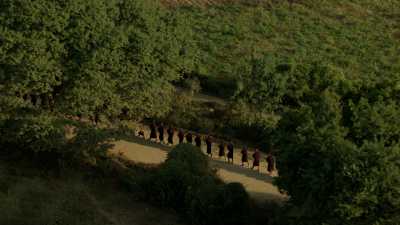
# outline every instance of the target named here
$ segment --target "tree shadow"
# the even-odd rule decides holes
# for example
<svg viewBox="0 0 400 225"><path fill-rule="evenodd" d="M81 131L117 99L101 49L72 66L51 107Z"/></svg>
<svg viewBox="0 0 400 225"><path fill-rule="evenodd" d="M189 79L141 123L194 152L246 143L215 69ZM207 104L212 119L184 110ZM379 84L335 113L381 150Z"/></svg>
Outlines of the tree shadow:
<svg viewBox="0 0 400 225"><path fill-rule="evenodd" d="M272 193L258 192L250 191L249 193L252 198L252 199L257 200L255 201L259 203L272 202L279 204L277 205L283 206L289 199L289 197L288 196L273 194Z"/></svg>
<svg viewBox="0 0 400 225"><path fill-rule="evenodd" d="M251 178L255 179L268 183L273 184L273 177L267 174L259 172L250 168L241 167L241 166L234 164L228 164L228 163L213 159L211 162L212 165L217 167L218 168L224 169L230 172L241 174Z"/></svg>
<svg viewBox="0 0 400 225"><path fill-rule="evenodd" d="M155 142L133 135L118 135L116 138L116 140L121 140L138 144L150 147L160 149L160 150L168 152L173 149L176 145L172 146L169 146Z"/></svg>

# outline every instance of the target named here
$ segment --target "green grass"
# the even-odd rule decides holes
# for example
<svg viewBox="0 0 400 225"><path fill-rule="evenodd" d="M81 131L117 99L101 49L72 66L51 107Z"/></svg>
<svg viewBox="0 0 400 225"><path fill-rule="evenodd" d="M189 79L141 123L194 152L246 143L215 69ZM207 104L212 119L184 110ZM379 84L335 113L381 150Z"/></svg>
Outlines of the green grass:
<svg viewBox="0 0 400 225"><path fill-rule="evenodd" d="M322 60L342 69L346 76L350 79L364 80L365 78L374 79L376 75L399 72L400 58L400 1L394 0L351 0L347 1L339 0L300 0L291 5L286 1L264 0L257 4L233 3L217 4L205 7L183 5L170 9L183 16L194 31L194 40L200 48L198 73L203 76L222 77L227 79L237 76L235 66L242 59L251 55L269 55L278 61L289 61L299 63L306 61Z"/></svg>
<svg viewBox="0 0 400 225"><path fill-rule="evenodd" d="M47 172L37 169L32 165L24 165L20 163L16 163L10 164L0 160L0 224L15 225L101 225L156 224L178 224L176 216L172 213L164 212L161 210L135 200L132 195L125 191L111 178L106 178L99 176L93 176L87 172L73 171L71 170L62 172L60 177L48 174Z"/></svg>

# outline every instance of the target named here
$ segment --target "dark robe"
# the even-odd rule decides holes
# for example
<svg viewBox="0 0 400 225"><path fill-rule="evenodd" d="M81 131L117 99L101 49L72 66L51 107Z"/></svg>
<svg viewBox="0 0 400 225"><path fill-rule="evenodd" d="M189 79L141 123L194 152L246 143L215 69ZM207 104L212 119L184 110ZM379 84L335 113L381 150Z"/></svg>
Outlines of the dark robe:
<svg viewBox="0 0 400 225"><path fill-rule="evenodd" d="M193 141L193 137L191 133L188 133L186 136L186 140L188 143L192 143Z"/></svg>
<svg viewBox="0 0 400 225"><path fill-rule="evenodd" d="M160 142L163 142L164 140L164 128L162 125L158 127L159 137Z"/></svg>
<svg viewBox="0 0 400 225"><path fill-rule="evenodd" d="M150 139L156 139L157 138L156 127L154 124L151 124L150 127Z"/></svg>
<svg viewBox="0 0 400 225"><path fill-rule="evenodd" d="M218 147L219 147L219 155L220 157L225 156L225 145L224 144L220 144Z"/></svg>
<svg viewBox="0 0 400 225"><path fill-rule="evenodd" d="M100 118L99 114L96 113L94 117L94 121L96 125L100 122Z"/></svg>
<svg viewBox="0 0 400 225"><path fill-rule="evenodd" d="M180 145L182 143L183 143L184 138L185 136L183 132L184 131L179 131L178 136Z"/></svg>
<svg viewBox="0 0 400 225"><path fill-rule="evenodd" d="M274 168L274 165L275 161L273 156L272 155L268 155L266 159L266 160L268 164L267 168L268 172L273 172Z"/></svg>
<svg viewBox="0 0 400 225"><path fill-rule="evenodd" d="M201 148L201 140L200 136L196 136L195 141L197 147Z"/></svg>
<svg viewBox="0 0 400 225"><path fill-rule="evenodd" d="M142 130L141 129L138 133L139 138L140 137L144 137L145 135L144 131Z"/></svg>
<svg viewBox="0 0 400 225"><path fill-rule="evenodd" d="M227 156L229 159L233 159L234 149L234 147L232 143L230 143L229 145L228 143L227 150L228 148L228 152Z"/></svg>
<svg viewBox="0 0 400 225"><path fill-rule="evenodd" d="M212 152L211 148L212 150L212 143L211 138L208 137L206 140L207 150L207 154L211 154Z"/></svg>
<svg viewBox="0 0 400 225"><path fill-rule="evenodd" d="M248 153L247 148L243 148L241 151L242 157L241 161L244 162L248 162Z"/></svg>
<svg viewBox="0 0 400 225"><path fill-rule="evenodd" d="M252 156L253 156L254 160L253 162L253 166L259 166L260 162L260 152L254 152Z"/></svg>
<svg viewBox="0 0 400 225"><path fill-rule="evenodd" d="M169 144L173 144L174 129L173 128L169 128L167 131L168 135L168 142Z"/></svg>

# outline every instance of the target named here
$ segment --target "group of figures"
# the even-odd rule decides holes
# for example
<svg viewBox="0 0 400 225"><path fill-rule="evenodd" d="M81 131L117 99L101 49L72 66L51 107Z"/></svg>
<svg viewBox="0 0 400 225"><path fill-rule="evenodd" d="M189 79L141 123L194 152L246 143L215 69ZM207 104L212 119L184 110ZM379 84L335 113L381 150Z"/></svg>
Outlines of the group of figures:
<svg viewBox="0 0 400 225"><path fill-rule="evenodd" d="M215 142L214 138L210 135L203 136L199 134L194 134L189 131L185 133L181 128L177 134L179 144L186 142L186 143L193 144L193 140L195 145L196 146L201 149L203 142L205 142L207 155L212 158L213 156L212 146ZM170 126L167 129L161 122L158 126L154 122L150 126L150 133L149 140L163 144L174 145L174 138L176 133L176 129ZM222 158L229 163L233 164L234 158L234 146L232 142L219 141L218 148L218 156L220 159ZM253 161L251 169L256 169L260 172L260 168L261 154L259 149L255 148L254 152L252 155ZM250 167L249 158L249 150L245 145L241 150L241 166L246 167ZM271 174L275 171L275 161L274 157L270 151L266 157L267 169L268 173ZM140 129L138 132L138 136L146 139L144 130ZM165 130L167 135L167 140L165 143Z"/></svg>

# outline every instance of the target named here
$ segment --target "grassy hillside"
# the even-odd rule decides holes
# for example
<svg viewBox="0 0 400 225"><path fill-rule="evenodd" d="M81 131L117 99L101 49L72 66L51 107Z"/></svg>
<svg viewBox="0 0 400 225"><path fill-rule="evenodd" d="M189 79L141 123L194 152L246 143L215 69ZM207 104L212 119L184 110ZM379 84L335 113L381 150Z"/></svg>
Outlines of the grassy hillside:
<svg viewBox="0 0 400 225"><path fill-rule="evenodd" d="M56 225L119 225L138 224L143 225L170 224L178 224L176 215L161 210L136 200L116 183L114 179L97 176L88 171L83 172L74 170L64 171L59 177L53 174L36 168L37 166L27 163L8 163L0 159L0 224L21 225Z"/></svg>
<svg viewBox="0 0 400 225"><path fill-rule="evenodd" d="M327 62L342 69L346 76L353 79L362 79L385 73L393 73L399 67L400 43L400 1L392 0L385 1L371 0L354 0L350 1L330 0L323 1L309 0L277 1L272 0L250 1L164 0L168 5L185 19L194 32L194 40L199 47L200 51L198 55L198 74L205 76L228 78L238 77L236 65L246 57L264 55L268 55L273 59L279 61L290 61L296 63L319 60Z"/></svg>

